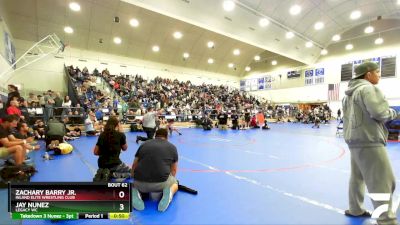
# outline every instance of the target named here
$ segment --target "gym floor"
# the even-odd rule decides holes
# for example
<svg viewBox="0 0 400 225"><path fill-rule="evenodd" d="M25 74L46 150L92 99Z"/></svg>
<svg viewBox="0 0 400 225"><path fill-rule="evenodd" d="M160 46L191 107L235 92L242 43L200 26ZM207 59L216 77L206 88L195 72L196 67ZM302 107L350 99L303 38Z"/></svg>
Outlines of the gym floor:
<svg viewBox="0 0 400 225"><path fill-rule="evenodd" d="M55 224L81 225L92 224L210 224L371 224L368 219L355 219L344 216L344 211L348 206L348 187L350 164L350 154L343 138L336 137L336 122L332 121L330 125L321 125L321 129L312 129L310 124L270 124L271 130L222 131L217 129L210 131L193 128L181 129L182 135L173 134L169 140L177 146L179 155L179 168L177 176L181 184L197 190L200 194L194 195L178 191L166 213L157 212L157 201L149 199L145 201L145 211L132 211L129 221L94 220L59 221ZM31 155L39 172L32 177L32 182L91 181L97 169L97 157L91 153L98 137L83 137L70 143L76 148L71 155L56 156L54 160L46 161L42 159L43 149ZM138 146L135 142L135 138L139 133L126 133L129 147L120 157L125 163L131 166ZM396 176L400 180L400 151L398 143L388 143L388 151ZM11 221L8 216L0 216L0 224L53 224L56 222L37 220ZM7 189L0 189L0 215L7 215ZM371 201L366 197L366 207L372 211Z"/></svg>

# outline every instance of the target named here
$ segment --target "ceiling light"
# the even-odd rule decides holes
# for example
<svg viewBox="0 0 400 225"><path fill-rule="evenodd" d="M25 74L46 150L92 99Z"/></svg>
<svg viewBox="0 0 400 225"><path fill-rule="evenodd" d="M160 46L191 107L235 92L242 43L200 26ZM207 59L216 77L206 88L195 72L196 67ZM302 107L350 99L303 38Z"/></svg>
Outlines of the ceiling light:
<svg viewBox="0 0 400 225"><path fill-rule="evenodd" d="M314 26L314 29L317 30L322 30L320 29L324 28L324 23L320 21L318 22L316 22Z"/></svg>
<svg viewBox="0 0 400 225"><path fill-rule="evenodd" d="M332 40L337 42L338 41L341 39L341 36L337 34L333 36L332 39Z"/></svg>
<svg viewBox="0 0 400 225"><path fill-rule="evenodd" d="M228 66L229 68L233 68L234 66L234 64L233 63L229 63Z"/></svg>
<svg viewBox="0 0 400 225"><path fill-rule="evenodd" d="M329 52L325 49L322 49L320 53L322 54L320 55L327 55L328 53Z"/></svg>
<svg viewBox="0 0 400 225"><path fill-rule="evenodd" d="M397 0L397 5L400 5L400 0Z"/></svg>
<svg viewBox="0 0 400 225"><path fill-rule="evenodd" d="M375 29L371 26L367 26L364 30L365 33L372 33L374 30Z"/></svg>
<svg viewBox="0 0 400 225"><path fill-rule="evenodd" d="M269 20L265 18L261 18L259 21L259 26L261 27L265 27L269 25L270 21Z"/></svg>
<svg viewBox="0 0 400 225"><path fill-rule="evenodd" d="M240 55L240 50L238 49L234 49L233 54L236 55Z"/></svg>
<svg viewBox="0 0 400 225"><path fill-rule="evenodd" d="M120 37L114 37L113 41L115 42L113 43L120 44L121 44L122 41Z"/></svg>
<svg viewBox="0 0 400 225"><path fill-rule="evenodd" d="M210 64L213 64L214 62L215 61L211 58L209 58L207 62Z"/></svg>
<svg viewBox="0 0 400 225"><path fill-rule="evenodd" d="M354 10L356 11L352 11L350 15L350 19L355 20L361 17L361 12L358 10Z"/></svg>
<svg viewBox="0 0 400 225"><path fill-rule="evenodd" d="M378 45L383 43L383 38L380 37L376 39L374 43Z"/></svg>
<svg viewBox="0 0 400 225"><path fill-rule="evenodd" d="M260 57L261 56L258 55L254 56L254 60L257 61L261 60L260 59Z"/></svg>
<svg viewBox="0 0 400 225"><path fill-rule="evenodd" d="M225 11L232 11L235 7L235 2L230 0L225 0L223 3L223 7Z"/></svg>
<svg viewBox="0 0 400 225"><path fill-rule="evenodd" d="M293 5L290 9L289 11L291 15L296 15L300 13L301 11L301 6L297 5Z"/></svg>
<svg viewBox="0 0 400 225"><path fill-rule="evenodd" d="M189 58L189 53L185 52L184 54L183 52L183 56L185 59Z"/></svg>
<svg viewBox="0 0 400 225"><path fill-rule="evenodd" d="M207 43L208 48L214 48L214 42L210 41Z"/></svg>
<svg viewBox="0 0 400 225"><path fill-rule="evenodd" d="M176 33L175 31L173 35L175 39L181 39L183 35L182 34L181 32L177 31Z"/></svg>
<svg viewBox="0 0 400 225"><path fill-rule="evenodd" d="M286 33L286 38L289 39L290 39L294 37L294 33L290 31Z"/></svg>
<svg viewBox="0 0 400 225"><path fill-rule="evenodd" d="M351 44L347 44L345 47L346 50L352 50L353 49L353 45Z"/></svg>
<svg viewBox="0 0 400 225"><path fill-rule="evenodd" d="M245 67L245 71L247 71L247 72L251 70L251 67L247 66Z"/></svg>
<svg viewBox="0 0 400 225"><path fill-rule="evenodd" d="M314 44L310 41L309 41L305 43L305 45L307 48L311 48L313 45Z"/></svg>
<svg viewBox="0 0 400 225"><path fill-rule="evenodd" d="M270 63L273 65L277 65L277 62L278 61L274 60Z"/></svg>
<svg viewBox="0 0 400 225"><path fill-rule="evenodd" d="M129 23L132 27L138 27L139 25L139 21L136 19L134 18L130 20Z"/></svg>
<svg viewBox="0 0 400 225"><path fill-rule="evenodd" d="M80 11L80 9L81 9L79 4L75 2L72 2L69 4L69 8L73 11Z"/></svg>
<svg viewBox="0 0 400 225"><path fill-rule="evenodd" d="M67 26L68 27L64 27L64 30L65 32L71 34L69 33L73 33L73 29L71 27Z"/></svg>
<svg viewBox="0 0 400 225"><path fill-rule="evenodd" d="M160 49L159 46L156 45L152 47L153 52L159 52Z"/></svg>

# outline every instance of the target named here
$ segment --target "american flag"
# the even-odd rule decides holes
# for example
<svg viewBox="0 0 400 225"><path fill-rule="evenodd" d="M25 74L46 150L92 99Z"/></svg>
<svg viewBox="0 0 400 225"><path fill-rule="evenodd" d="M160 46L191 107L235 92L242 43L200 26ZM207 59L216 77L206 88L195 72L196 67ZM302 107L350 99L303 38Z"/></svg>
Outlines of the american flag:
<svg viewBox="0 0 400 225"><path fill-rule="evenodd" d="M340 84L339 83L337 84L329 84L328 87L328 99L329 103L331 101L339 101L339 88Z"/></svg>

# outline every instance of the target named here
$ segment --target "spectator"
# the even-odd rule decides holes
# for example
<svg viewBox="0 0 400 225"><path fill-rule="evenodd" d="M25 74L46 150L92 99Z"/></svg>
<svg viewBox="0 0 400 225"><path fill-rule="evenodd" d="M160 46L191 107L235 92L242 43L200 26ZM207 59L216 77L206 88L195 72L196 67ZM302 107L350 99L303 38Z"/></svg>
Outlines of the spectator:
<svg viewBox="0 0 400 225"><path fill-rule="evenodd" d="M32 103L35 102L39 103L39 100L37 96L33 93L29 93L29 97L26 99L28 103L28 106L32 106Z"/></svg>
<svg viewBox="0 0 400 225"><path fill-rule="evenodd" d="M22 114L19 108L18 109L19 105L19 102L16 100L12 100L10 103L10 105L7 109L7 115L16 115L21 118Z"/></svg>
<svg viewBox="0 0 400 225"><path fill-rule="evenodd" d="M3 102L1 98L0 99L0 124L2 120L6 115L6 107Z"/></svg>
<svg viewBox="0 0 400 225"><path fill-rule="evenodd" d="M21 141L26 140L27 145L29 145L30 146L26 149L33 150L38 150L40 149L40 145L33 145L34 141L34 139L30 133L29 132L29 128L27 123L25 122L18 122L16 128L8 137L10 141Z"/></svg>
<svg viewBox="0 0 400 225"><path fill-rule="evenodd" d="M218 127L223 130L227 130L227 126L228 116L225 111L221 111L218 115L217 120L218 118Z"/></svg>
<svg viewBox="0 0 400 225"><path fill-rule="evenodd" d="M85 121L85 131L87 136L91 136L98 135L99 132L95 129L96 125L96 119L95 114L91 111L90 111Z"/></svg>
<svg viewBox="0 0 400 225"><path fill-rule="evenodd" d="M7 115L3 120L3 121L0 125L0 158L5 158L11 155L13 158L17 166L21 166L25 158L26 150L31 146L28 146L26 140L24 139L25 140L10 141L8 137L11 135L11 130L17 126L18 120L19 118L15 115ZM22 173L22 171L18 172Z"/></svg>
<svg viewBox="0 0 400 225"><path fill-rule="evenodd" d="M34 135L36 139L44 139L45 137L45 126L43 121L39 119L40 120L36 120L34 125L33 126Z"/></svg>
<svg viewBox="0 0 400 225"><path fill-rule="evenodd" d="M28 109L28 102L22 98L20 98L19 109L21 112L21 119L26 122L29 123L30 119L30 115Z"/></svg>
<svg viewBox="0 0 400 225"><path fill-rule="evenodd" d="M61 107L62 107L63 103L63 99L61 99L60 94L60 92L59 94L58 92L54 94L55 98L54 96L54 105L55 109L54 111L56 116L60 116L63 110Z"/></svg>
<svg viewBox="0 0 400 225"><path fill-rule="evenodd" d="M377 220L378 224L397 224L396 214L392 210L392 197L396 186L396 182L388 156L386 145L388 135L388 131L384 123L400 117L395 110L390 108L381 91L375 85L380 81L380 74L379 67L376 63L370 62L365 62L355 68L355 77L349 83L343 102L344 121L343 126L344 138L350 150L351 156L351 171L349 189L349 210L344 211L346 215L356 217L370 217L372 214L365 210L363 205L366 185L369 193L376 193L389 194L391 198L387 201L379 201L371 200L376 211L386 206L389 210L382 211Z"/></svg>
<svg viewBox="0 0 400 225"><path fill-rule="evenodd" d="M50 90L48 90L48 91L44 97L45 104L44 119L46 122L51 118L53 117L54 107L55 101L54 103L53 92Z"/></svg>
<svg viewBox="0 0 400 225"><path fill-rule="evenodd" d="M9 90L7 102L6 105L6 107L10 106L10 102L15 99L19 99L21 97L17 87L15 85L9 84L8 87L8 92Z"/></svg>
<svg viewBox="0 0 400 225"><path fill-rule="evenodd" d="M66 95L63 100L62 104L63 110L62 115L65 116L63 115L68 115L71 110L70 108L72 103L68 95Z"/></svg>

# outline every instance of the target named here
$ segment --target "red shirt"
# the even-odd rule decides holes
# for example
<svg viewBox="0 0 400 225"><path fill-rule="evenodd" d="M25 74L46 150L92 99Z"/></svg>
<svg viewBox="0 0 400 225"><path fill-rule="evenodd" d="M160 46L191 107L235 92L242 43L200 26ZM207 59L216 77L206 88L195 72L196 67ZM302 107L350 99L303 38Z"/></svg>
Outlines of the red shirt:
<svg viewBox="0 0 400 225"><path fill-rule="evenodd" d="M20 116L22 115L20 109L14 106L9 106L7 109L7 113L8 115L12 115L14 114Z"/></svg>

